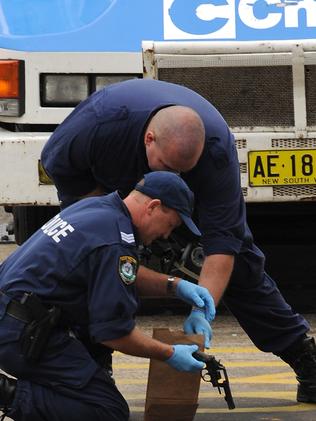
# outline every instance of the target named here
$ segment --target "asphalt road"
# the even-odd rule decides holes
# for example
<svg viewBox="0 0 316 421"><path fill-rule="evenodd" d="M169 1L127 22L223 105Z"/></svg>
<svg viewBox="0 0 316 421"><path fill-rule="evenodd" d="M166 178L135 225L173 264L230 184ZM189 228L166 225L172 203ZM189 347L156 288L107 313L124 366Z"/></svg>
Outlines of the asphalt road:
<svg viewBox="0 0 316 421"><path fill-rule="evenodd" d="M293 371L284 363L273 355L262 353L253 345L234 319L229 315L222 314L217 317L213 324L214 335L210 352L225 365L228 372L232 391L236 406L234 410L228 411L223 395L219 395L217 390L212 387L210 383L201 382L199 397L199 406L194 421L204 421L209 420L224 421L239 420L246 421L263 420L267 421L294 420L316 421L316 405L298 404L295 399L296 395L296 380ZM148 364L146 360L115 354L114 359L114 372L118 387L129 402L131 410L131 421L141 421L143 417L148 371ZM138 317L138 326L151 335L153 327L167 327L174 331L182 328L183 316L161 315L152 317L144 316ZM315 326L316 320L315 315L307 315L308 320ZM178 391L181 392L181 384Z"/></svg>
<svg viewBox="0 0 316 421"><path fill-rule="evenodd" d="M223 397L210 383L201 382L197 412L194 421L282 421L316 421L316 405L298 404L295 399L296 393L296 384L295 375L289 367L275 356L260 352L250 341L233 317L227 314L219 314L213 324L214 335L211 348L208 352L215 355L226 366L236 407L233 411L228 410ZM129 403L131 412L131 421L143 421L149 363L147 359L132 357L114 352L114 374L117 386ZM138 326L150 336L154 327L162 327L174 330L181 330L184 316L166 313L150 316L142 315L137 318ZM15 244L0 244L0 261L16 248ZM311 324L312 334L316 335L316 315L307 313L306 317ZM179 384L179 392L181 395L181 384ZM175 418L171 421L183 421Z"/></svg>
<svg viewBox="0 0 316 421"><path fill-rule="evenodd" d="M227 315L219 315L213 325L214 333L212 348L208 351L215 355L225 365L228 372L236 409L229 411L223 397L208 383L202 381L199 394L199 405L194 421L200 421L282 421L316 421L316 405L298 404L295 399L296 391L296 382L294 374L288 366L272 355L263 353L254 347L233 318ZM114 352L114 374L117 386L128 402L131 410L131 421L143 421L149 362L145 359L133 357ZM157 316L138 316L138 326L148 334L151 335L153 327L167 327L173 330L181 329L183 316L161 315ZM306 316L315 326L316 316ZM181 393L181 385L179 385L179 393Z"/></svg>

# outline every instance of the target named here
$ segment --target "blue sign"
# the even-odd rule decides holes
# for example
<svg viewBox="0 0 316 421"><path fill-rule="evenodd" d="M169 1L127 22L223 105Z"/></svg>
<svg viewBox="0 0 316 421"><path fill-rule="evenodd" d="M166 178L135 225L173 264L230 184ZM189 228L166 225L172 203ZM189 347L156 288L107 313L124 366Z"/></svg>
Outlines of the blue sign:
<svg viewBox="0 0 316 421"><path fill-rule="evenodd" d="M164 0L164 39L186 40L209 39L246 41L251 40L265 40L316 39L316 0L194 0L190 1L184 0Z"/></svg>
<svg viewBox="0 0 316 421"><path fill-rule="evenodd" d="M228 41L312 39L316 39L316 0L109 0L0 0L0 48L31 51L140 51L142 40L224 40Z"/></svg>

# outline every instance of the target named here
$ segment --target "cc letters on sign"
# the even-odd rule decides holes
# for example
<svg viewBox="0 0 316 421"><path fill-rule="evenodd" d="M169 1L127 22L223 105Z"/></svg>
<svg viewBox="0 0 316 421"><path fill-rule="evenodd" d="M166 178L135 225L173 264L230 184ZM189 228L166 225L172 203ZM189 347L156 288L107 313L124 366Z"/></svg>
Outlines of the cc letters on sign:
<svg viewBox="0 0 316 421"><path fill-rule="evenodd" d="M316 0L310 0L163 0L164 30L164 40L224 39L251 40L274 39L303 39L314 38L316 25Z"/></svg>

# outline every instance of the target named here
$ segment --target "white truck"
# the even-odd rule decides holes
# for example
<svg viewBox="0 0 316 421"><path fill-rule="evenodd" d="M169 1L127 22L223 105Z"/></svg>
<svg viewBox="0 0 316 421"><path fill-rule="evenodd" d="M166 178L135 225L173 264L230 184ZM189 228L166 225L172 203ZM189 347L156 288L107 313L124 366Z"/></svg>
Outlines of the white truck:
<svg viewBox="0 0 316 421"><path fill-rule="evenodd" d="M16 242L21 243L57 209L58 202L55 188L43 173L39 160L43 145L56 126L65 119L74 106L94 91L107 84L133 77L156 78L185 85L202 94L218 108L235 134L239 157L243 192L248 206L255 211L264 205L264 213L278 203L283 206L282 212L294 204L299 207L299 215L310 214L316 195L316 0L139 0L131 2L123 0L53 0L46 2L39 0L1 0L0 7L0 203L14 213Z"/></svg>

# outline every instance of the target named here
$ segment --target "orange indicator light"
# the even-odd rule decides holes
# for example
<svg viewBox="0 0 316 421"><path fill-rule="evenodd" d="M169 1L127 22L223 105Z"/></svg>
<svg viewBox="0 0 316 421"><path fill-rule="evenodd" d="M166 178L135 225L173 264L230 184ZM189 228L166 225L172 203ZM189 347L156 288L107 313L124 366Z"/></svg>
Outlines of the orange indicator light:
<svg viewBox="0 0 316 421"><path fill-rule="evenodd" d="M19 60L0 60L0 98L19 98Z"/></svg>

